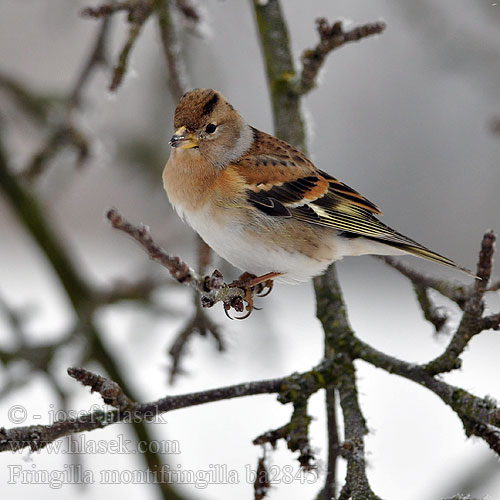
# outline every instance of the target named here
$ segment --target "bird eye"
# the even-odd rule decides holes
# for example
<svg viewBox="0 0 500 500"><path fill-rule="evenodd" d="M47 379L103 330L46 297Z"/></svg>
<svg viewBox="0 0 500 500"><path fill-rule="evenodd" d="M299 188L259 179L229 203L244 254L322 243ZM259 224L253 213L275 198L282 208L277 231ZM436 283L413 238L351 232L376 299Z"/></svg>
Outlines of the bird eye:
<svg viewBox="0 0 500 500"><path fill-rule="evenodd" d="M211 124L207 125L206 129L205 129L207 133L211 134L214 133L217 127L217 125L213 123L209 123Z"/></svg>

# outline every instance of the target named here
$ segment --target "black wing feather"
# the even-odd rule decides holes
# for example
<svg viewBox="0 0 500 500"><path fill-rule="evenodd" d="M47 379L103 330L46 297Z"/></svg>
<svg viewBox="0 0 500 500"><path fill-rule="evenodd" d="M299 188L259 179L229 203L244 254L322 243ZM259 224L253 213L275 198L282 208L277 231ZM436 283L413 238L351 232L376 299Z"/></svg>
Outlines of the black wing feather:
<svg viewBox="0 0 500 500"><path fill-rule="evenodd" d="M258 209L270 216L292 217L290 210L283 205L280 201L273 197L269 197L267 191L252 192L254 191L248 191L248 201Z"/></svg>

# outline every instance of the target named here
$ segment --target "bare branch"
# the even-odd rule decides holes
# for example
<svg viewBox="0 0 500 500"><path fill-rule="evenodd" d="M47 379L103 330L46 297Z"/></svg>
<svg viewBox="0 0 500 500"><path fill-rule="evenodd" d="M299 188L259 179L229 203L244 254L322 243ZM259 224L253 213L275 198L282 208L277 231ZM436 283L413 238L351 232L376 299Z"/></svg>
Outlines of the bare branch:
<svg viewBox="0 0 500 500"><path fill-rule="evenodd" d="M385 23L381 22L369 23L355 28L349 31L344 31L341 20L329 25L325 18L319 18L317 21L317 29L320 39L318 45L312 49L305 50L301 59L303 66L299 83L296 91L301 94L305 94L315 87L318 73L330 52L349 42L358 41L362 39L376 34L380 34L386 27Z"/></svg>
<svg viewBox="0 0 500 500"><path fill-rule="evenodd" d="M337 417L337 391L335 387L327 387L325 393L327 416L328 450L327 467L324 487L318 496L318 500L329 500L336 497L337 491L337 463L338 459L341 455L341 451Z"/></svg>
<svg viewBox="0 0 500 500"><path fill-rule="evenodd" d="M51 109L58 100L53 96L43 94L39 94L17 79L2 72L0 75L0 89L7 93L25 114L39 123L44 123L48 120L48 116Z"/></svg>
<svg viewBox="0 0 500 500"><path fill-rule="evenodd" d="M144 24L149 17L152 11L152 4L147 0L137 0L132 3L129 12L128 20L130 25L128 36L119 55L118 60L114 68L112 79L109 88L110 91L115 91L120 85L127 70L130 53L141 31Z"/></svg>
<svg viewBox="0 0 500 500"><path fill-rule="evenodd" d="M82 368L69 368L68 373L70 376L84 385L91 387L91 392L98 392L102 397L104 402L107 404L115 407L122 411L134 408L134 404L130 400L123 392L122 388L116 383Z"/></svg>
<svg viewBox="0 0 500 500"><path fill-rule="evenodd" d="M162 45L169 73L169 81L172 93L175 99L178 101L187 89L187 72L184 61L181 56L181 50L175 27L173 21L168 0L154 0L155 8L157 15Z"/></svg>
<svg viewBox="0 0 500 500"><path fill-rule="evenodd" d="M225 283L222 274L217 270L210 276L201 276L178 257L173 257L167 254L152 238L148 230L144 225L136 226L125 220L116 209L110 209L106 215L113 227L130 235L142 246L152 260L162 264L178 282L190 286L201 294L201 303L203 307L211 307L221 301L226 312L233 308L238 312L242 312L244 307L244 300L248 303L247 309L251 313L250 303L254 292L258 292L258 286L250 290L240 287L240 281L236 281L230 284Z"/></svg>
<svg viewBox="0 0 500 500"><path fill-rule="evenodd" d="M370 487L366 473L366 464L364 446L364 437L368 432L364 418L359 405L354 366L352 362L347 360L343 367L338 390L344 418L345 431L345 439L342 447L343 451L343 456L347 458L347 473L343 492L349 491L349 498L356 500L379 500L378 496L374 494ZM344 493L341 492L340 499Z"/></svg>
<svg viewBox="0 0 500 500"><path fill-rule="evenodd" d="M345 483L339 498L351 498L355 500L375 500L379 498L371 491L366 474L366 464L364 456L364 436L367 432L365 421L360 408L357 393L355 372L351 347L356 339L347 319L347 315L336 273L335 266L331 265L323 275L315 278L314 283L317 300L317 316L323 326L325 337L325 359L329 359L333 362L334 386L338 389L340 402L344 419L344 443L342 447L343 454L347 459L347 473ZM329 475L334 471L328 470Z"/></svg>
<svg viewBox="0 0 500 500"><path fill-rule="evenodd" d="M429 373L425 366L405 362L381 352L355 337L351 346L352 355L388 372L395 374L413 381L429 389L442 399L444 403L451 407L462 421L467 436L474 435L483 438L495 452L500 455L500 411L495 402L488 398L480 398L462 389L449 384Z"/></svg>
<svg viewBox="0 0 500 500"><path fill-rule="evenodd" d="M382 260L391 267L399 272L410 280L416 286L434 289L442 295L453 301L463 310L466 300L470 293L471 287L459 284L430 276L420 272L412 268L403 261L389 256L377 256L376 258Z"/></svg>
<svg viewBox="0 0 500 500"><path fill-rule="evenodd" d="M96 18L107 17L116 12L123 11L129 12L134 9L135 0L131 0L129 1L111 2L100 6L95 8L89 7L82 10L81 15L85 17L91 17Z"/></svg>
<svg viewBox="0 0 500 500"><path fill-rule="evenodd" d="M88 158L90 149L88 141L84 134L68 121L55 129L38 152L36 152L29 163L19 175L30 181L32 181L42 174L50 160L54 158L63 149L69 146L74 148L77 153L77 167L80 167Z"/></svg>
<svg viewBox="0 0 500 500"><path fill-rule="evenodd" d="M219 331L219 327L208 317L205 311L201 308L201 304L196 291L193 295L194 300L195 312L193 316L177 335L169 351L172 362L170 369L170 383L173 383L176 377L183 371L180 365L181 359L184 354L188 342L194 334L198 334L202 336L212 336L216 342L217 348L219 352L225 351L225 343Z"/></svg>
<svg viewBox="0 0 500 500"><path fill-rule="evenodd" d="M477 267L477 275L480 279L476 280L473 290L465 303L464 312L460 323L445 351L435 359L429 362L426 366L426 370L432 375L449 371L460 367L461 363L459 358L472 337L476 335L482 331L482 316L484 308L483 297L487 289L489 279L491 274L494 249L494 243L496 238L493 232L489 231L483 237L479 259Z"/></svg>
<svg viewBox="0 0 500 500"><path fill-rule="evenodd" d="M425 319L434 325L436 333L440 332L444 326L447 320L447 316L443 313L441 308L438 308L433 304L429 295L429 288L424 286L420 284L414 284L414 287L419 303L424 314Z"/></svg>
<svg viewBox="0 0 500 500"><path fill-rule="evenodd" d="M259 458L256 473L254 484L254 500L263 500L266 496L268 491L271 487L269 473L265 461L265 456Z"/></svg>
<svg viewBox="0 0 500 500"><path fill-rule="evenodd" d="M304 470L311 470L316 467L313 462L315 458L309 440L309 426L312 419L307 413L307 399L309 395L306 397L297 399L294 403L294 410L290 422L282 427L264 433L253 440L253 445L264 445L268 443L275 449L278 439L285 439L288 448L293 452L299 451L298 461Z"/></svg>
<svg viewBox="0 0 500 500"><path fill-rule="evenodd" d="M499 313L488 316L484 317L483 316L481 323L481 330L488 330L490 329L495 330L499 330L500 328L500 313Z"/></svg>
<svg viewBox="0 0 500 500"><path fill-rule="evenodd" d="M111 23L109 18L105 17L102 21L93 47L77 78L69 99L69 108L71 109L78 108L81 104L81 100L82 92L95 69L99 65L106 64L107 60L107 53L106 55L107 44Z"/></svg>
<svg viewBox="0 0 500 500"><path fill-rule="evenodd" d="M176 5L177 9L181 12L183 16L190 24L195 25L199 23L200 19L200 15L197 10L192 4L189 0L176 0Z"/></svg>
<svg viewBox="0 0 500 500"><path fill-rule="evenodd" d="M241 384L187 394L166 397L150 403L142 404L130 401L124 394L119 385L91 372L78 368L71 368L67 371L72 377L91 387L102 395L106 403L120 408L106 412L98 410L82 415L77 418L68 418L50 425L37 425L14 428L10 429L0 428L0 452L18 450L29 446L33 450L40 449L59 438L76 433L98 429L117 422L141 422L151 420L163 413L179 409L212 402L251 395L279 393L288 379L272 379Z"/></svg>
<svg viewBox="0 0 500 500"><path fill-rule="evenodd" d="M199 275L178 257L172 257L154 242L149 231L144 225L136 226L125 220L122 216L116 209L112 208L105 215L111 223L112 227L132 236L146 251L149 255L151 259L163 265L178 282L188 284L199 291L205 291L205 279Z"/></svg>
<svg viewBox="0 0 500 500"><path fill-rule="evenodd" d="M292 82L296 79L296 75L290 47L288 29L278 0L271 0L264 2L253 0L254 11L267 75L268 86L271 98L273 122L275 135L305 152L306 148L306 142L304 122L300 109L300 102L299 95L292 90Z"/></svg>
<svg viewBox="0 0 500 500"><path fill-rule="evenodd" d="M105 50L111 21L105 17L102 22L92 49L89 54L67 99L65 99L63 109L58 111L58 122L48 136L45 142L35 154L20 175L31 182L42 173L51 159L55 157L64 147L73 147L77 153L77 167L81 166L88 159L90 149L89 142L84 133L74 123L73 115L75 111L81 104L82 93L96 67L105 62Z"/></svg>

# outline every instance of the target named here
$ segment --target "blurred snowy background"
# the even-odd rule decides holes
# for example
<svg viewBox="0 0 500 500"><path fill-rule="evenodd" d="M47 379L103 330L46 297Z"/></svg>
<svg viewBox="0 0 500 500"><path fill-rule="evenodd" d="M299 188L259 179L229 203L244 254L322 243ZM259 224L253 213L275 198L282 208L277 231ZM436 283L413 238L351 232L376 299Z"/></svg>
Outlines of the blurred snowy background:
<svg viewBox="0 0 500 500"><path fill-rule="evenodd" d="M386 223L466 267L475 268L481 236L488 227L500 232L500 136L491 131L491 122L500 115L500 5L484 0L455 0L407 2L370 1L287 0L283 2L295 56L316 44L315 18L324 17L360 24L384 19L388 27L383 35L341 48L328 58L317 88L305 99L310 155L319 167L357 189L382 208ZM110 72L102 68L93 79L77 122L93 141L92 156L83 169L75 170L73 153L59 155L36 186L54 223L85 273L96 284L165 272L124 236L111 230L103 215L108 207L117 206L132 222L145 222L167 251L195 264L194 233L175 216L162 189L161 171L167 158L175 103L168 92L166 70L155 23L149 20L131 56L131 69L116 94L108 92ZM168 349L193 302L189 290L169 286L156 297L168 312L153 315L132 304L109 307L98 319L123 374L145 402L168 394L188 392L307 370L322 356L322 333L314 314L314 298L311 284L296 286L279 286L259 304L265 308L243 322L227 321L220 306L209 313L220 326L229 347L222 355L208 339L195 336L185 363L186 373L172 387L168 383ZM500 499L500 465L484 443L466 439L459 419L430 392L359 362L361 404L371 432L367 439L370 482L381 498L404 500L440 499L460 491ZM260 450L250 443L258 434L287 422L291 409L276 402L274 396L258 396L167 413L164 424L152 424L158 440L175 440L179 447L166 458L174 470L208 471L217 463L237 472L238 484L180 485L180 491L190 498L202 500L251 498L253 489L247 480L247 469L255 469ZM0 71L14 76L39 92L64 93L69 89L93 41L99 23L78 16L87 1L45 0L3 0L0 22ZM207 0L200 2L205 39L189 33L182 35L191 86L218 88L254 127L273 131L266 82L249 1ZM433 335L431 325L424 321L409 282L370 256L341 261L338 268L352 325L359 336L380 350L418 363L442 352L448 337ZM57 338L69 329L74 319L53 272L0 196L0 295L10 306L29 311L27 328L34 343ZM0 476L3 494L17 498L109 498L109 494L159 499L155 485L133 484L103 484L99 475L102 470L135 471L146 467L135 452L83 454L81 464L94 475L88 486L25 484L12 471L62 471L75 458L61 452L0 454ZM481 395L500 396L499 333L485 332L471 341L461 370L446 376L446 380ZM45 136L16 110L7 96L1 94L0 109L4 141L16 167L23 167L43 141ZM27 408L26 424L48 422L57 399L41 375L0 400L0 425L11 428L7 411L16 404ZM71 394L70 408L84 410L101 401L67 377L65 370L73 362L70 349L66 358L54 360L54 372ZM280 475L269 499L313 498L322 486L322 477L312 484L287 483ZM325 460L325 423L322 393L311 399L312 443ZM130 430L123 424L86 435L87 441L131 439ZM112 36L113 57L121 47L128 30L123 14L114 17ZM412 265L436 275L468 280L441 267L411 259ZM0 370L0 381L25 376L26 366L21 363ZM291 454L280 445L271 463L298 467ZM11 332L1 318L0 341L4 350L12 343ZM490 297L490 309L498 311L500 297ZM215 257L211 267L222 267Z"/></svg>

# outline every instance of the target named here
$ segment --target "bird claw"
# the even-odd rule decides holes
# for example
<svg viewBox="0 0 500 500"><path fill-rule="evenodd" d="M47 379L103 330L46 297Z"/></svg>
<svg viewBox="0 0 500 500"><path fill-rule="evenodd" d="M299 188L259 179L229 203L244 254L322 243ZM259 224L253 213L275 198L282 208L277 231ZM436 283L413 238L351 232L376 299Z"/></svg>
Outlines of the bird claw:
<svg viewBox="0 0 500 500"><path fill-rule="evenodd" d="M265 297L273 290L273 279L281 274L281 273L272 272L261 276L256 276L249 273L245 273L240 276L238 280L233 281L229 286L233 288L241 288L245 293L244 298L238 297L234 297L230 303L225 303L224 308L226 316L230 319L235 319L242 320L249 317L253 310L261 310L261 308L257 308L254 304L253 296L255 291L258 297ZM241 313L243 309L243 300L248 304L245 307L247 313L240 317L231 317L228 312L232 307Z"/></svg>
<svg viewBox="0 0 500 500"><path fill-rule="evenodd" d="M265 297L269 295L273 289L274 283L272 279L269 279L259 285L262 289L260 293L256 296L261 297ZM267 287L267 291L264 292L266 293L263 293L266 289Z"/></svg>
<svg viewBox="0 0 500 500"><path fill-rule="evenodd" d="M233 320L234 318L230 316L229 311L231 307L231 305L226 303L224 303L224 312L228 319Z"/></svg>

